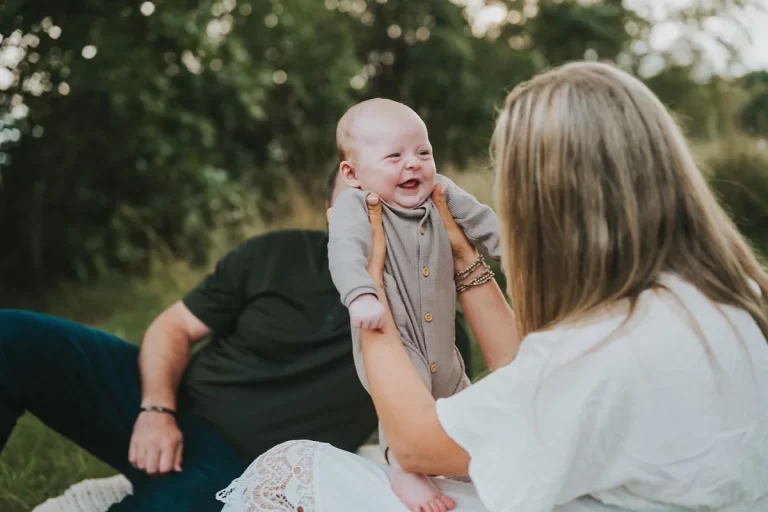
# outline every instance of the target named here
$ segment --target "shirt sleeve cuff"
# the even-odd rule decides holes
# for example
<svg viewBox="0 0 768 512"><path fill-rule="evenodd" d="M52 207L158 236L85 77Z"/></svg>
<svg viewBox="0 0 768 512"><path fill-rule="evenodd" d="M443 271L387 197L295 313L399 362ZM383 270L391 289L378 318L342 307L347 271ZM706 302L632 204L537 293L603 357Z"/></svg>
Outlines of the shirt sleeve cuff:
<svg viewBox="0 0 768 512"><path fill-rule="evenodd" d="M354 300L362 295L368 294L372 294L378 298L378 292L376 288L368 286L365 286L356 288L351 291L344 297L343 302L346 307L349 307Z"/></svg>

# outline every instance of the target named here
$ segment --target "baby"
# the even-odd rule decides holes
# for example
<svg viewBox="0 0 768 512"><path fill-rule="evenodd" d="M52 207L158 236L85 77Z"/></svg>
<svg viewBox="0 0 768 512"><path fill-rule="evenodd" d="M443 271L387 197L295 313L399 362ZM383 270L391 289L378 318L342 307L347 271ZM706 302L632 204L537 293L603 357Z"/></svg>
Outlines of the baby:
<svg viewBox="0 0 768 512"><path fill-rule="evenodd" d="M332 279L349 311L353 330L355 364L362 383L368 389L362 359L359 328L383 328L385 311L378 298L376 287L367 270L371 249L371 231L364 199L369 192L376 193L382 201L382 215L387 241L384 284L393 317L404 345L421 378L436 399L451 396L469 385L462 358L455 346L454 330L456 287L452 254L447 233L431 196L436 185L447 184L446 199L450 211L467 236L480 251L494 258L499 259L499 224L494 212L446 178L437 174L426 127L420 117L407 106L390 100L374 99L355 105L338 121L337 136L341 174L349 187L340 194L333 207L329 227L329 262ZM381 447L392 468L392 489L409 509L442 510L453 507L449 500L440 505L440 492L426 476L405 473L387 448L385 433L380 429Z"/></svg>

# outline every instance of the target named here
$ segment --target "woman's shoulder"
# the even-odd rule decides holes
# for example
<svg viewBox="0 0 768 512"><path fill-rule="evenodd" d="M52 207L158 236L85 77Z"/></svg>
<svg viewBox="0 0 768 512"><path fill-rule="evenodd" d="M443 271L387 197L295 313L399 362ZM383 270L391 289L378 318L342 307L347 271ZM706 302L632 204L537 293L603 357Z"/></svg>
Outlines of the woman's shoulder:
<svg viewBox="0 0 768 512"><path fill-rule="evenodd" d="M593 311L568 320L534 334L540 339L556 340L565 338L582 337L592 338L597 334L620 327L624 336L628 336L637 330L649 329L662 331L668 328L671 324L686 323L691 315L697 311L727 311L727 307L713 302L693 284L679 276L671 274L664 274L657 285L641 293L634 306L630 307L630 300L623 300L613 304L603 306Z"/></svg>
<svg viewBox="0 0 768 512"><path fill-rule="evenodd" d="M746 312L730 306L715 303L690 282L676 275L667 274L663 276L658 285L642 293L632 309L628 300L604 307L576 319L530 335L523 344L537 345L537 352L547 351L550 367L557 367L573 359L586 357L599 359L609 357L617 360L623 354L631 364L635 364L640 354L651 357L657 354L669 359L676 356L689 357L692 347L702 347L702 340L709 344L727 345L741 338L759 338L761 343L765 341L751 316Z"/></svg>

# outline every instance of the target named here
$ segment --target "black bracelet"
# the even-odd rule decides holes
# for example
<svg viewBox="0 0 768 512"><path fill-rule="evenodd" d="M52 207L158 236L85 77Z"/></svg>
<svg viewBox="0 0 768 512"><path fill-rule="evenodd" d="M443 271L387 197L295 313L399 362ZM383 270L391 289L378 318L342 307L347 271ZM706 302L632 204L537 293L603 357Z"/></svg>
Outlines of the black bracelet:
<svg viewBox="0 0 768 512"><path fill-rule="evenodd" d="M157 412L169 414L176 417L176 413L173 409L157 406L143 406L138 410L141 412Z"/></svg>

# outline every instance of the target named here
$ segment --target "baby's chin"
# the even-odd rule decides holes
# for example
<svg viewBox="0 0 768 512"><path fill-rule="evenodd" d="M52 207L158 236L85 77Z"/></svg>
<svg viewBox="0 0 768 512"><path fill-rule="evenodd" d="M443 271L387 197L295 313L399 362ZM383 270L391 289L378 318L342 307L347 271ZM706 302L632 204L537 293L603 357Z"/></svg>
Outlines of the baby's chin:
<svg viewBox="0 0 768 512"><path fill-rule="evenodd" d="M401 208L408 209L416 208L422 205L424 202L430 195L432 191L427 189L423 184L418 187L418 190L406 192L401 190L396 190L391 199L391 203Z"/></svg>

